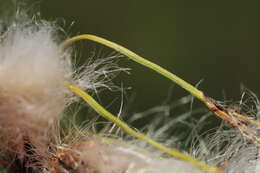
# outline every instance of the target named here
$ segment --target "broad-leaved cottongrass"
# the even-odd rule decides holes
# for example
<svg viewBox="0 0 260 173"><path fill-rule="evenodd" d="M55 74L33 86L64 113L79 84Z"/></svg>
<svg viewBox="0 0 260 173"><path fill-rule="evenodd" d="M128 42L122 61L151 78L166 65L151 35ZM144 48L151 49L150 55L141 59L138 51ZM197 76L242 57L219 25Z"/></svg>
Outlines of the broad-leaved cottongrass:
<svg viewBox="0 0 260 173"><path fill-rule="evenodd" d="M76 36L63 42L59 37L60 28L54 23L28 16L22 12L17 12L21 17L17 17L6 27L1 31L0 60L0 137L1 141L0 148L2 159L0 163L7 173L104 173L220 173L259 173L259 139L257 131L259 126L255 117L245 116L243 112L232 109L206 96L201 92L175 75L157 65L114 43L93 35ZM171 110L173 106L156 107L145 113L136 114L129 118L129 122L141 120L151 114L156 114L155 118L145 126L146 130L145 135L131 128L125 123L111 114L95 101L87 92L97 92L100 87L111 89L109 83L115 72L124 71L128 69L118 67L114 62L117 56L108 57L94 61L90 64L76 69L72 61L73 50L67 48L73 41L87 39L98 42L114 49L143 65L150 68L177 83L205 104L215 114L224 120L223 125L213 132L215 134L205 134L201 136L195 133L191 140L193 144L189 152L180 152L165 146L175 146L176 140L169 131L174 128L176 124L183 122L195 113L207 114L213 117L211 113L197 111L184 113L177 117L163 116L164 110ZM77 101L75 94L82 98L99 114L116 124L129 135L123 138L113 136L112 130L108 130L100 134L94 134L84 129L76 128L68 129L66 136L60 134L59 123L66 108L73 102ZM257 98L253 96L257 107L259 107ZM258 108L254 115L259 115ZM132 135L138 139L128 138Z"/></svg>
<svg viewBox="0 0 260 173"><path fill-rule="evenodd" d="M0 87L1 88L0 95L1 100L0 111L0 127L1 151L5 157L8 157L8 167L16 166L9 163L16 162L16 158L21 162L27 162L33 165L25 165L25 167L30 167L40 164L37 160L48 154L50 145L58 134L54 126L59 122L64 110L75 98L73 94L66 89L64 83L67 81L72 82L87 90L89 89L95 91L101 87L109 87L108 83L113 75L112 72L125 70L114 65L115 56L100 59L79 70L75 69L71 61L71 53L68 51L61 51L57 35L60 28L53 22L48 22L43 20L31 19L25 14L22 11L6 29L2 31L0 51L0 78L1 82Z"/></svg>

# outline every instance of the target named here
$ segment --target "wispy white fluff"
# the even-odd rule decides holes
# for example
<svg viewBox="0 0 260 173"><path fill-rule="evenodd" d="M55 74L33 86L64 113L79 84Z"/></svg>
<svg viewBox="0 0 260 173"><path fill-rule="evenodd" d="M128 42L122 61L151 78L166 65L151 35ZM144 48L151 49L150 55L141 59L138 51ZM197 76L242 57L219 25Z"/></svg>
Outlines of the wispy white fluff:
<svg viewBox="0 0 260 173"><path fill-rule="evenodd" d="M65 106L65 94L63 84L67 77L70 66L68 55L62 55L58 46L53 37L55 29L52 24L44 21L35 22L27 18L18 22L14 21L1 36L0 55L0 97L2 103L0 109L0 119L1 137L4 142L1 148L8 147L16 152L24 152L20 144L24 143L26 138L35 145L44 146L48 140L48 133L49 128L62 112Z"/></svg>
<svg viewBox="0 0 260 173"><path fill-rule="evenodd" d="M178 107L184 107L186 103L190 104L191 98L188 97L184 97L178 102L154 107L146 111L140 113L136 113L130 118L130 122L140 121L144 121L148 122L142 127L145 133L152 138L165 144L166 145L181 149L184 149L194 157L209 164L222 167L225 173L259 173L260 155L259 148L248 141L243 136L238 129L236 129L225 122L222 123L219 127L205 131L204 126L215 118L218 119L213 114L204 109L195 109L191 111L185 111L182 113L174 114L175 109ZM246 110L251 113L250 116L255 117L259 116L259 103L255 94L247 90L243 97L244 101L239 102L241 108ZM137 140L129 140L136 145L141 146L153 153L161 153L155 150L145 143ZM187 168L192 166L188 164L183 167ZM185 98L186 102L182 102Z"/></svg>
<svg viewBox="0 0 260 173"><path fill-rule="evenodd" d="M71 152L72 160L78 161L74 168L77 173L85 173L87 172L92 173L96 172L103 173L116 173L114 172L123 173L186 173L204 173L203 171L186 162L174 159L173 158L167 159L160 158L158 155L151 153L148 154L146 150L138 149L126 143L115 140L115 143L105 142L99 137L87 137L85 142L81 141L73 144L71 148L66 148L69 146L65 146L63 149L64 152L69 151ZM81 162L84 164L79 164Z"/></svg>
<svg viewBox="0 0 260 173"><path fill-rule="evenodd" d="M0 110L0 130L1 150L10 150L17 153L22 156L26 154L23 148L23 144L29 141L40 151L46 151L48 147L47 144L56 134L51 130L60 118L65 108L74 98L73 94L65 87L64 83L69 82L74 83L82 88L97 92L99 88L104 87L109 88L109 83L114 72L123 71L113 63L117 56L100 59L93 61L79 70L75 70L74 66L71 62L72 56L72 50L64 51L59 47L60 41L59 37L60 29L55 23L37 19L39 17L29 18L25 13L19 12L11 24L1 31L0 42L0 97L1 101Z"/></svg>

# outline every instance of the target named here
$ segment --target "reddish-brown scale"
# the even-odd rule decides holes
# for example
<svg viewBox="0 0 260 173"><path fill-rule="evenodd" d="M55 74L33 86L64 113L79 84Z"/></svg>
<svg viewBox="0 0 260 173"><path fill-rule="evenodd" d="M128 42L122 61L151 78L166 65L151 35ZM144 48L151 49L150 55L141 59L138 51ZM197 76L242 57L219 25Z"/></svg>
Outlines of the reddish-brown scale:
<svg viewBox="0 0 260 173"><path fill-rule="evenodd" d="M251 141L257 146L260 147L260 139L258 138L253 130L247 127L245 123L236 118L236 117L231 111L227 111L230 109L226 108L213 99L209 97L205 97L205 103L208 108L216 115L229 123L236 128L238 128L245 137Z"/></svg>
<svg viewBox="0 0 260 173"><path fill-rule="evenodd" d="M75 152L67 150L60 149L53 155L55 155L48 167L50 167L46 169L48 169L53 173L58 173L73 172L77 172L83 164L82 161L79 160L77 155Z"/></svg>

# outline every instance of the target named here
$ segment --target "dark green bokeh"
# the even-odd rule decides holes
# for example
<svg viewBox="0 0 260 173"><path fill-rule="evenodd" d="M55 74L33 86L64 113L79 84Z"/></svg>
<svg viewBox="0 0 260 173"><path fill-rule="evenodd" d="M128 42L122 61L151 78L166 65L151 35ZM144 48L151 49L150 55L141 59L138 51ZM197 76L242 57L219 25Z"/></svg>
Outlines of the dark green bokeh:
<svg viewBox="0 0 260 173"><path fill-rule="evenodd" d="M48 19L64 19L64 24L68 29L72 22L75 22L68 32L71 36L80 33L89 33L101 36L124 46L172 71L190 83L195 84L204 79L199 87L209 95L217 99L222 100L225 96L229 99L238 100L240 96L240 84L243 84L257 94L260 94L260 83L258 78L260 59L260 53L259 49L260 41L260 20L259 1L255 0L246 1L244 0L232 0L228 1L224 0L213 1L201 0L197 1L191 0L149 1L145 0L141 1L133 0L124 1L114 0L79 0L75 1L67 0L42 0L39 4L42 17ZM152 71L144 68L136 63L124 60L123 65L132 68L130 76L124 75L120 75L118 80L122 81L125 86L130 86L134 89L128 91L128 96L132 93L136 93L134 104L135 108L140 111L158 104L162 103L168 95L168 88L173 85L169 80L165 79ZM185 91L174 85L172 97L174 101L184 95ZM109 102L115 98L107 98L106 106ZM120 92L114 96L120 99Z"/></svg>
<svg viewBox="0 0 260 173"><path fill-rule="evenodd" d="M65 0L44 0L41 5L41 12L44 17L54 19L59 18L63 18L67 24L76 21L72 28L72 33L89 33L98 35L121 44L128 48L174 72L188 81L194 84L204 79L200 86L207 94L219 99L223 98L225 92L227 98L237 100L240 96L240 84L242 83L257 94L260 94L260 83L258 78L260 59L260 53L259 49L260 41L260 20L259 1L255 0L246 1L242 0L235 0L228 1L224 0L212 1L202 0L198 1L190 0L183 1L179 0L163 1L139 1L135 0L121 1L115 0L105 1L98 0L94 1L82 0L73 1ZM135 104L140 105L140 109L145 108L161 103L168 94L167 90L172 85L169 81L141 66L126 61L128 66L132 67L132 75L127 78L121 79L127 86L133 86L132 92L137 93ZM173 97L176 99L185 93L180 89L174 86L173 93Z"/></svg>

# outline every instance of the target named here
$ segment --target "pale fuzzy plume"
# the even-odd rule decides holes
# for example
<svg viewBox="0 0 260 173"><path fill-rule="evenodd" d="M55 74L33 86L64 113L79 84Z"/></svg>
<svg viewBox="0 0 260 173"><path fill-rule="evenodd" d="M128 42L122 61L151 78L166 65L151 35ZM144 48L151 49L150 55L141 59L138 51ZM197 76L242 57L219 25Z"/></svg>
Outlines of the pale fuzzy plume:
<svg viewBox="0 0 260 173"><path fill-rule="evenodd" d="M224 122L217 128L206 131L203 129L209 121L213 121L214 115L205 109L194 109L191 111L185 111L182 113L174 114L174 111L180 107L185 107L189 109L192 100L190 96L179 99L179 101L154 107L143 112L132 115L129 121L132 122L145 120L147 122L145 126L143 126L143 131L151 138L161 142L168 146L182 150L183 152L187 152L195 158L210 164L223 168L224 173L258 173L260 170L260 152L258 147L251 143L241 134L239 130ZM239 101L237 105L231 104L234 106L238 106L242 109L245 109L248 113L251 112L250 117L254 117L256 120L259 119L259 102L257 96L250 91L246 90L242 95L243 100ZM160 151L155 150L144 142L137 140L128 141L136 146L140 146L153 153L160 154ZM178 131L178 127L182 129L182 132ZM259 129L255 129L256 133L258 133ZM186 164L186 168L192 165ZM149 117L149 123L147 121L147 117Z"/></svg>
<svg viewBox="0 0 260 173"><path fill-rule="evenodd" d="M249 143L237 130L231 129L225 125L224 124L213 133L209 132L203 137L199 137L195 140L193 145L194 147L193 151L193 155L199 159L207 161L209 163L217 165L223 168L225 173L257 173L260 171L259 168L260 161L259 159L260 155L259 148L254 145Z"/></svg>
<svg viewBox="0 0 260 173"><path fill-rule="evenodd" d="M7 147L14 152L18 152L21 157L25 152L21 144L29 141L39 149L47 145L49 138L49 129L54 122L57 121L65 106L66 102L66 93L62 85L66 79L67 71L70 67L69 60L69 56L65 54L61 55L58 45L53 38L54 30L52 24L39 20L37 24L27 18L19 20L19 23L15 22L5 31L1 37L0 56L0 89L1 105L0 109L1 127L1 148Z"/></svg>
<svg viewBox="0 0 260 173"><path fill-rule="evenodd" d="M52 153L57 157L55 159L45 163L51 172L58 172L65 171L69 168L75 172L80 173L93 173L97 172L100 173L112 173L116 172L121 173L172 173L176 172L181 173L187 173L191 172L196 173L203 173L205 172L195 167L189 163L171 158L163 158L159 155L155 153L150 153L146 150L135 146L116 139L107 138L93 135L86 136L80 141L68 144L63 144L57 147L56 153ZM62 166L55 164L58 160L64 164Z"/></svg>
<svg viewBox="0 0 260 173"><path fill-rule="evenodd" d="M119 172L134 173L170 173L175 172L184 173L191 172L198 173L202 173L202 171L186 162L173 159L165 159L161 158L151 155L143 153L139 150L135 150L135 148L130 146L127 147L123 145L119 145L106 143L95 140L90 140L92 141L81 144L81 146L76 146L76 151L78 150L80 154L80 159L89 165L83 169L80 173L89 172L90 169L94 172L107 173Z"/></svg>
<svg viewBox="0 0 260 173"><path fill-rule="evenodd" d="M199 158L223 167L226 173L256 173L260 172L260 152L259 147L251 143L242 135L238 129L232 128L225 122L221 122L223 123L217 128L210 131L206 132L201 136L197 136L195 147L193 151L194 155ZM254 93L247 89L243 88L242 92L242 96L240 101L236 103L232 103L231 108L238 109L239 112L246 114L249 118L253 118L255 123L259 123L259 102L258 97ZM248 126L254 131L257 136L259 136L259 127L255 126L248 121Z"/></svg>
<svg viewBox="0 0 260 173"><path fill-rule="evenodd" d="M88 64L81 65L81 67L75 68L74 74L75 74L73 78L74 79L74 83L79 86L84 90L91 90L96 92L97 93L100 88L104 88L108 89L112 91L121 91L120 87L119 87L115 85L111 82L114 77L116 77L119 72L124 72L129 73L127 72L131 69L127 68L123 68L118 66L116 62L117 62L120 57L122 57L121 55L117 54L106 57L95 57L98 58L93 61L89 60Z"/></svg>
<svg viewBox="0 0 260 173"><path fill-rule="evenodd" d="M260 170L260 155L259 148L246 139L240 131L226 122L223 121L217 128L204 132L199 135L194 135L192 143L192 152L193 156L201 160L204 160L211 164L217 165L223 168L225 173L258 173ZM255 123L257 123L259 119L259 103L258 99L255 94L250 91L246 89L243 89L242 97L240 101L236 103L232 103L231 106L224 105L230 109L236 109L243 114L247 115L249 118L253 118ZM259 128L254 127L253 125L248 122L248 126L259 136ZM203 126L203 122L198 125L199 126ZM238 117L232 117L235 119ZM203 121L206 122L206 120Z"/></svg>
<svg viewBox="0 0 260 173"><path fill-rule="evenodd" d="M114 71L119 72L122 70L113 63L117 56L110 57L95 61L91 63L79 72L74 69L74 65L71 62L71 51L62 51L59 46L60 42L58 37L60 29L55 23L37 19L38 17L29 18L25 13L19 12L18 16L23 17L16 17L6 29L2 31L0 47L0 96L1 100L0 109L0 135L1 145L0 143L1 152L12 161L17 157L22 160L26 159L31 160L28 157L34 158L32 162L48 154L50 144L60 134L55 128L65 109L75 98L65 87L65 82L72 82L86 89L97 92L99 88L104 87L109 88L108 82L110 82L111 76Z"/></svg>

